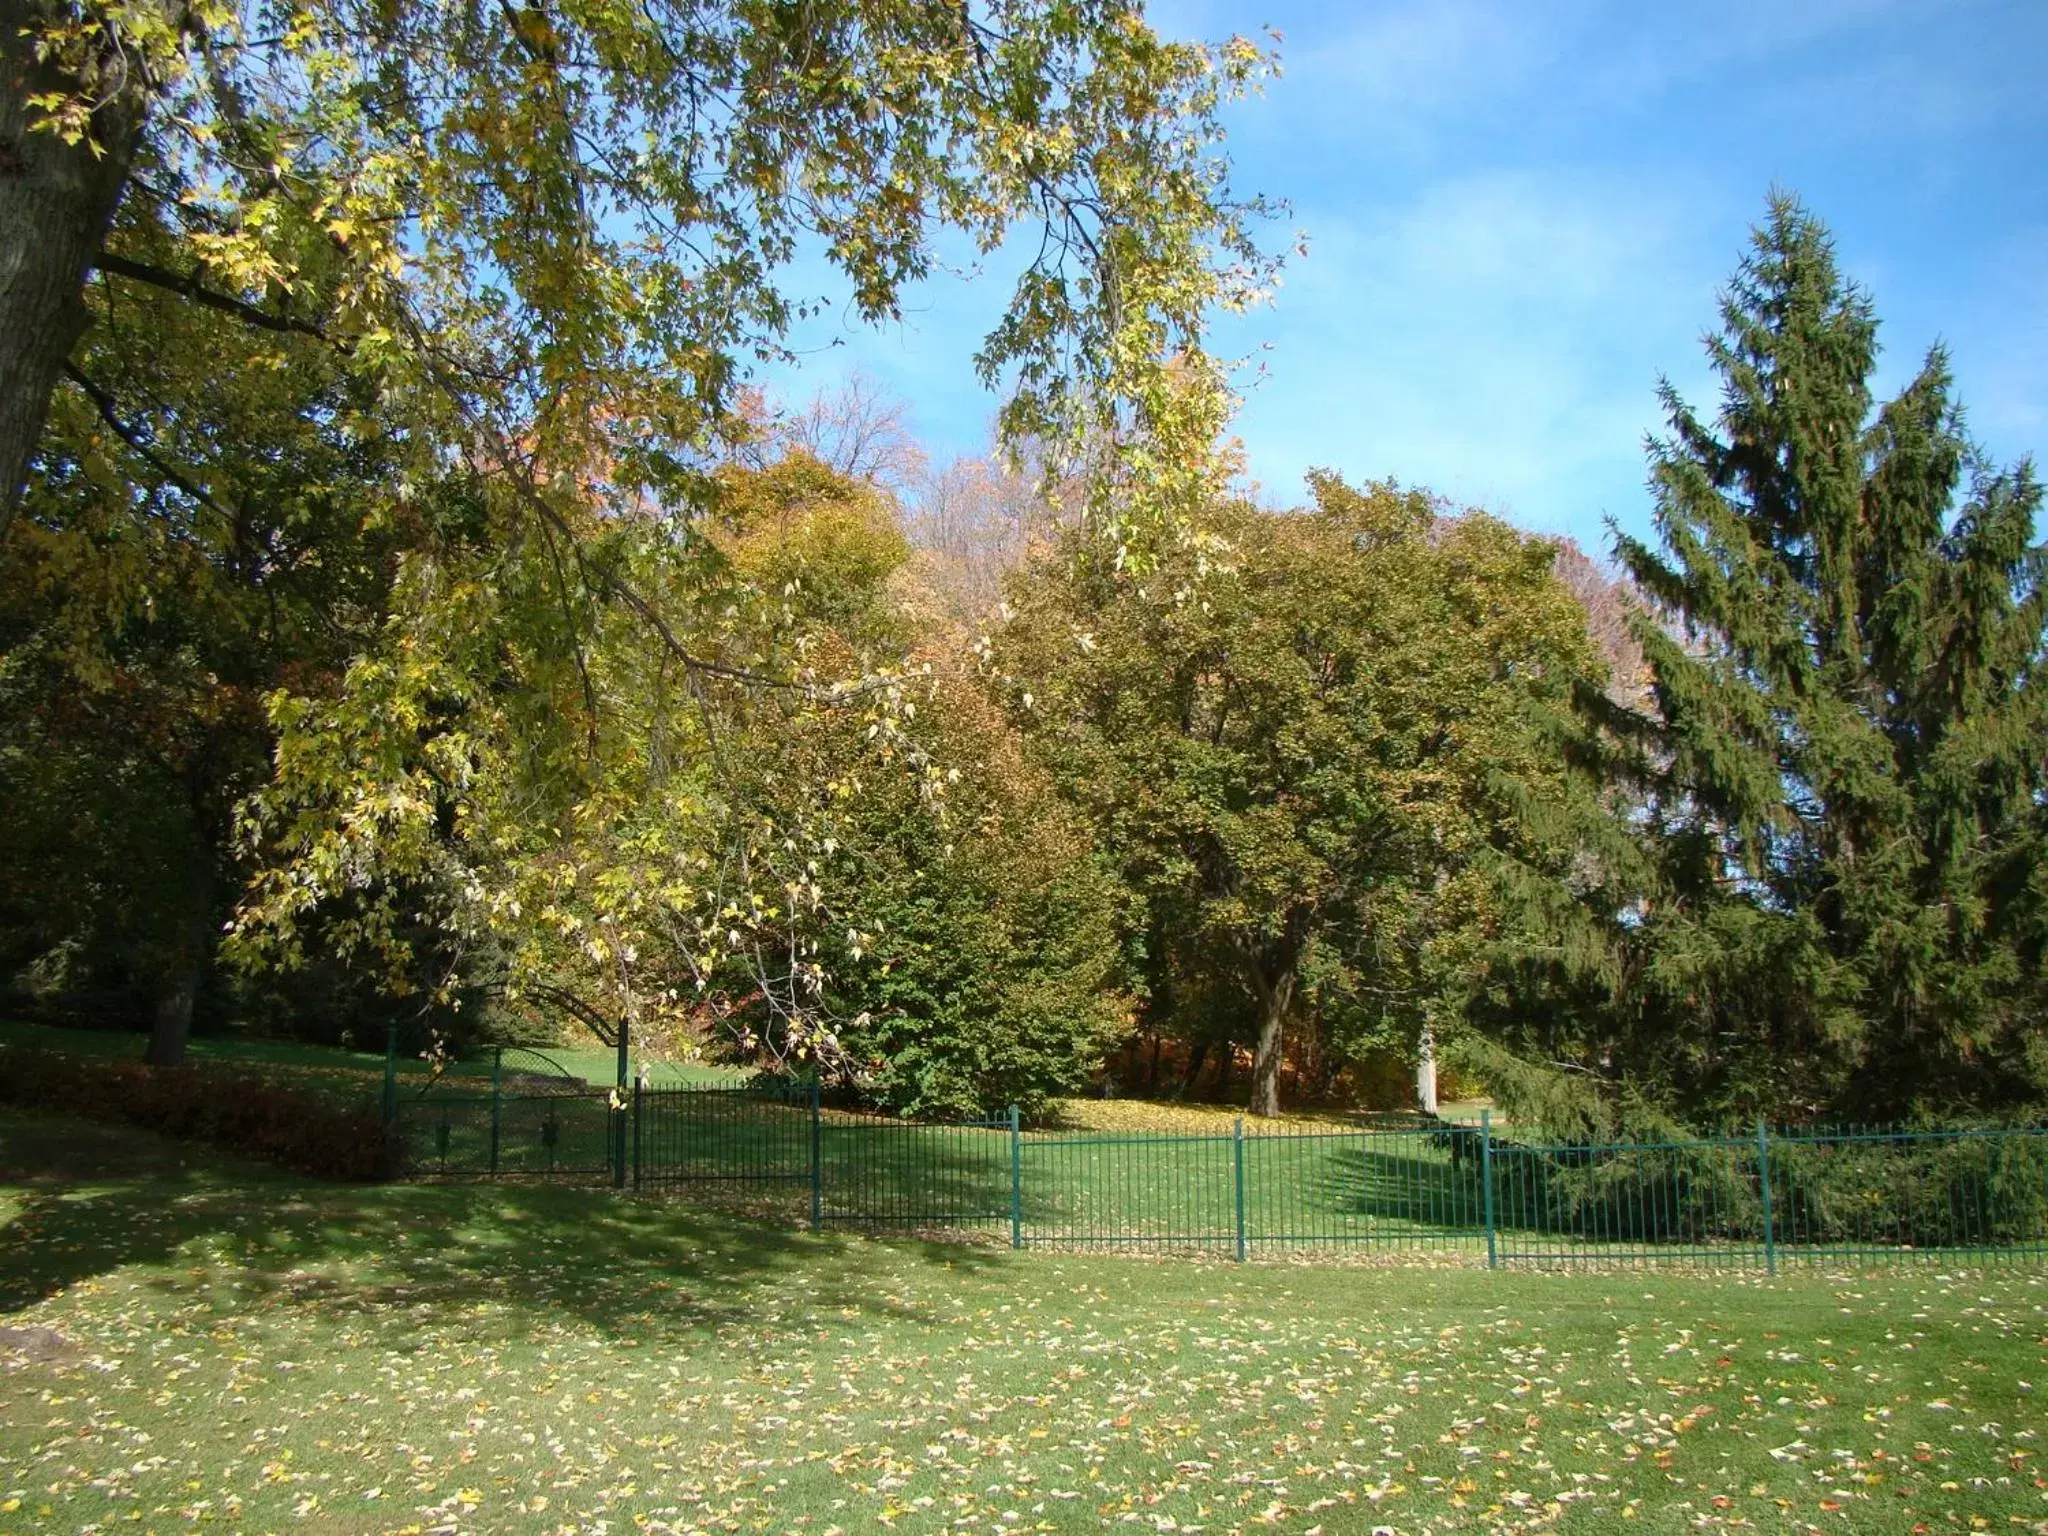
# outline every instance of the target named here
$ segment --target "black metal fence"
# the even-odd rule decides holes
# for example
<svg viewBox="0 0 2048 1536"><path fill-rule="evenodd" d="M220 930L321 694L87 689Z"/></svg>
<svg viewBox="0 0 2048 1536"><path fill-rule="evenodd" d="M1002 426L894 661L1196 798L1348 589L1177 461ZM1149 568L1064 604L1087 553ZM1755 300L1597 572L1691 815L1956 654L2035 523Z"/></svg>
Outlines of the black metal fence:
<svg viewBox="0 0 2048 1536"><path fill-rule="evenodd" d="M681 1192L820 1227L976 1234L1023 1246L1209 1252L1241 1259L1288 1250L1436 1251L1495 1266L1676 1259L1775 1268L1784 1261L1929 1254L2015 1257L2048 1255L2048 1129L1768 1131L1658 1142L1532 1143L1499 1136L1486 1118L1474 1126L1429 1121L1299 1130L1234 1125L1229 1135L1083 1134L1023 1130L1015 1117L946 1125L847 1114L821 1106L810 1086L509 1090L495 1081L491 1091L440 1092L387 1104L418 1173L478 1177L551 1176Z"/></svg>

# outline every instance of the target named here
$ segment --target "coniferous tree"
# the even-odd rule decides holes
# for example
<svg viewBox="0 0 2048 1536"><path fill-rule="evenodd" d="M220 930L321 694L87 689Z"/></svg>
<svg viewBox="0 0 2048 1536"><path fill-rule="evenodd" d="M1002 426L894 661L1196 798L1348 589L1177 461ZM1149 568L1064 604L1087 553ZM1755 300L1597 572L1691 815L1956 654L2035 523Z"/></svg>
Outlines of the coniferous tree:
<svg viewBox="0 0 2048 1536"><path fill-rule="evenodd" d="M1722 331L1707 344L1724 396L1711 426L1663 384L1670 434L1650 444L1660 548L1618 536L1619 559L1661 614L1640 623L1655 708L1614 717L1639 748L1649 893L1617 929L1632 997L1622 1009L1643 1050L1686 1062L1672 1095L1701 1109L1887 1115L2037 1102L2048 1088L2043 942L2048 942L2048 719L2041 693L2048 594L2033 529L2041 492L2029 462L1996 471L1968 439L1940 346L1894 400L1876 407L1871 386L1879 330L1869 298L1839 273L1827 231L1794 200L1778 194L1722 304Z"/></svg>

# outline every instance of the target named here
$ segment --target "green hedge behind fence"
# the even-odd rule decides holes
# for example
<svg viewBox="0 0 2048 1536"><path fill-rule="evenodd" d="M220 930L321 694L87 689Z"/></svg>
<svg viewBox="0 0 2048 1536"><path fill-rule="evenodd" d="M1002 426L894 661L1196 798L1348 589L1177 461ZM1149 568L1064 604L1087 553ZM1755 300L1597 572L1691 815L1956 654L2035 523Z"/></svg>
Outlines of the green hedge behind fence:
<svg viewBox="0 0 2048 1536"><path fill-rule="evenodd" d="M343 1100L330 1091L287 1083L248 1067L207 1064L155 1069L138 1062L49 1050L0 1048L0 1104L52 1111L91 1120L134 1125L183 1140L204 1141L243 1156L270 1161L312 1176L372 1182L398 1176L408 1154L372 1103Z"/></svg>
<svg viewBox="0 0 2048 1536"><path fill-rule="evenodd" d="M1480 1127L1427 1121L1359 1129L1188 1136L1023 1131L1014 1118L943 1126L864 1117L827 1109L802 1085L793 1090L718 1088L435 1093L390 1105L416 1172L468 1176L550 1175L683 1191L826 1227L981 1234L1022 1246L1204 1251L1239 1258L1286 1249L1446 1250L1495 1264L1679 1257L1773 1267L1783 1259L1965 1252L2014 1256L2048 1254L2048 1129L1765 1131L1656 1143L1524 1144Z"/></svg>

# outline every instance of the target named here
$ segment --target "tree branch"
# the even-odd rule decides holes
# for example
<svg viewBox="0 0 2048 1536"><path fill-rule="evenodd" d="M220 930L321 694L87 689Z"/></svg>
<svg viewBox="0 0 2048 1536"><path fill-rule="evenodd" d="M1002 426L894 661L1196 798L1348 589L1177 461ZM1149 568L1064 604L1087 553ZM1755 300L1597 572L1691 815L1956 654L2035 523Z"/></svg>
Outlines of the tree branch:
<svg viewBox="0 0 2048 1536"><path fill-rule="evenodd" d="M177 489L230 522L233 516L212 496L159 455L139 431L122 420L112 397L80 371L76 365L67 361L64 367L65 375L85 393L95 406L103 421L135 452Z"/></svg>
<svg viewBox="0 0 2048 1536"><path fill-rule="evenodd" d="M278 333L305 335L348 352L351 344L332 338L319 324L276 313L201 285L199 267L184 277L169 270L104 251L94 262L99 270L163 289L256 327Z"/></svg>
<svg viewBox="0 0 2048 1536"><path fill-rule="evenodd" d="M569 989L555 984L535 981L520 981L501 975L478 982L478 989L488 995L503 995L514 992L551 1004L572 1016L609 1048L616 1048L618 1041L618 1022L600 1008Z"/></svg>

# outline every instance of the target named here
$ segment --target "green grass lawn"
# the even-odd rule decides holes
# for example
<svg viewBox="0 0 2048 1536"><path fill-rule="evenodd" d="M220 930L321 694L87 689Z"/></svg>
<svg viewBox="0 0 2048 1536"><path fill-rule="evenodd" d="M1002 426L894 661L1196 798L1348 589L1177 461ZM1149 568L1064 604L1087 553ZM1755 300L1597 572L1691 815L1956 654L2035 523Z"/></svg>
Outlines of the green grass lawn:
<svg viewBox="0 0 2048 1536"><path fill-rule="evenodd" d="M1484 1255L1482 1198L1475 1161L1455 1167L1449 1151L1425 1133L1368 1135L1315 1122L1289 1126L1290 1134L1248 1136L1241 1150L1229 1134L1106 1133L1084 1129L1026 1133L1014 1153L1008 1126L926 1125L826 1111L817 1142L823 1222L976 1232L1010 1238L1014 1173L1025 1242L1060 1244L1160 1245L1231 1250L1236 1232L1236 1160L1243 1156L1246 1224L1253 1242L1456 1244ZM695 1093L642 1097L637 1164L648 1182L716 1181L725 1192L779 1204L790 1219L808 1219L813 1149L809 1101ZM401 1107L401 1124L421 1172L489 1170L494 1124L500 1172L577 1171L597 1177L608 1165L611 1122L604 1101L440 1095Z"/></svg>
<svg viewBox="0 0 2048 1536"><path fill-rule="evenodd" d="M340 1072L381 1079L385 1069L384 1053L345 1050L243 1036L202 1036L190 1040L188 1058L197 1063L273 1068L288 1072ZM66 1051L81 1054L140 1060L147 1044L147 1036L136 1032L58 1027L0 1020L0 1046ZM423 1064L401 1061L401 1071L425 1070Z"/></svg>
<svg viewBox="0 0 2048 1536"><path fill-rule="evenodd" d="M1325 1111L1294 1112L1272 1122L1246 1118L1242 1107L1127 1098L1107 1099L1089 1097L1064 1100L1062 1122L1069 1131L1228 1137L1234 1120L1245 1119L1248 1135L1343 1127L1356 1123L1356 1117ZM365 1079L374 1092L386 1068L383 1050L349 1050L238 1035L193 1037L188 1050L192 1061L268 1068L312 1081L339 1081L354 1089ZM0 1019L0 1047L11 1045L140 1059L147 1039L141 1033L53 1027ZM541 1048L552 1063L598 1087L616 1082L616 1053L595 1043ZM647 1059L650 1082L659 1087L718 1086L746 1080L744 1071L712 1064ZM474 1081L489 1076L487 1057L456 1065L455 1077ZM425 1063L411 1056L400 1058L399 1069L414 1085L425 1082L428 1070ZM1444 1118L1477 1122L1478 1104L1445 1105ZM635 1057L635 1074L643 1058Z"/></svg>
<svg viewBox="0 0 2048 1536"><path fill-rule="evenodd" d="M518 1185L320 1186L125 1131L7 1113L0 1122L0 1532L120 1530L831 1532L1166 1530L1400 1531L2048 1531L2038 1386L2048 1392L2048 1276L2020 1267L1718 1278L1653 1272L1578 1276L1097 1258L805 1235L650 1199Z"/></svg>
<svg viewBox="0 0 2048 1536"><path fill-rule="evenodd" d="M351 1050L246 1036L195 1036L188 1045L188 1058L195 1063L240 1066L269 1072L314 1086L355 1094L379 1092L386 1069L384 1050ZM140 1060L148 1039L140 1033L55 1027L0 1020L0 1048L10 1045ZM542 1053L556 1066L595 1085L611 1085L616 1079L616 1053L594 1044L589 1047L544 1048ZM709 1085L742 1081L743 1074L721 1067L692 1063L649 1061L650 1080L662 1086ZM408 1086L417 1087L428 1081L428 1064L414 1056L401 1056L397 1066ZM457 1064L456 1077L487 1082L491 1066L487 1058ZM523 1053L508 1051L508 1071L516 1069Z"/></svg>

